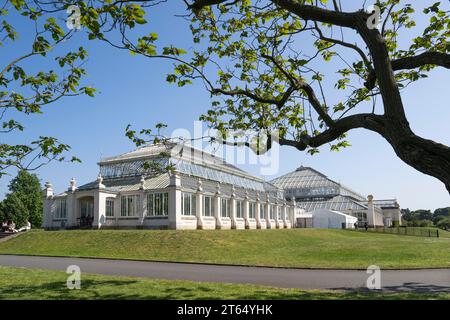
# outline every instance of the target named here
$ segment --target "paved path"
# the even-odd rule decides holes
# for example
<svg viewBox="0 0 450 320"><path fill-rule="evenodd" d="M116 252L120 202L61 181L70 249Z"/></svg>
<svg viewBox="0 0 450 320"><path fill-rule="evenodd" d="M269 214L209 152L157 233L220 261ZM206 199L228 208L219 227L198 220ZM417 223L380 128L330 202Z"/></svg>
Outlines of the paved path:
<svg viewBox="0 0 450 320"><path fill-rule="evenodd" d="M118 260L27 256L0 255L0 266L9 266L58 270L65 270L70 265L78 265L82 272L97 274L141 277L163 279L184 280L235 283L245 283L288 288L311 289L349 289L366 288L366 281L369 276L366 271L348 270L319 270L226 266L198 264L153 262ZM384 290L427 292L450 292L450 269L436 269L432 270L417 270L399 271L389 270L381 271L381 283Z"/></svg>

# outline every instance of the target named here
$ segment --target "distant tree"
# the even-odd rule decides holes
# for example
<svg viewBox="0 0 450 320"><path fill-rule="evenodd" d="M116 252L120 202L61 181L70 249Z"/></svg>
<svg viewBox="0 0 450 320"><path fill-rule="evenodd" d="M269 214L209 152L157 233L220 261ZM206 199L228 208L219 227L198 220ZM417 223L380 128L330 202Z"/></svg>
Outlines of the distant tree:
<svg viewBox="0 0 450 320"><path fill-rule="evenodd" d="M418 219L419 220L427 220L432 221L433 217L433 213L429 210L420 209L412 212L412 215Z"/></svg>
<svg viewBox="0 0 450 320"><path fill-rule="evenodd" d="M450 229L450 217L440 216L437 220L435 225L439 228L447 230Z"/></svg>
<svg viewBox="0 0 450 320"><path fill-rule="evenodd" d="M412 219L412 217L411 212L409 208L405 208L407 209L401 209L402 220L407 221L411 221Z"/></svg>
<svg viewBox="0 0 450 320"><path fill-rule="evenodd" d="M0 222L2 222L6 220L6 213L4 207L3 201L0 201Z"/></svg>
<svg viewBox="0 0 450 320"><path fill-rule="evenodd" d="M434 211L433 216L433 220L436 224L439 219L439 218L444 217L449 217L450 215L450 207L445 207L447 208L439 208Z"/></svg>
<svg viewBox="0 0 450 320"><path fill-rule="evenodd" d="M11 195L17 196L25 207L28 214L28 218L32 225L33 226L37 227L41 226L42 222L43 202L42 191L40 181L36 174L32 174L25 170L21 170L15 178L10 182L9 189Z"/></svg>
<svg viewBox="0 0 450 320"><path fill-rule="evenodd" d="M450 220L450 206L445 208L440 208L436 209L433 213L429 210L420 209L412 211L408 208L401 210L402 216L402 220L404 220L408 226L420 227L421 226L429 226L434 225L439 227L444 228Z"/></svg>
<svg viewBox="0 0 450 320"><path fill-rule="evenodd" d="M13 220L16 225L16 227L20 227L24 225L29 216L29 213L27 208L17 194L12 193L8 195L2 203L3 217L6 220Z"/></svg>

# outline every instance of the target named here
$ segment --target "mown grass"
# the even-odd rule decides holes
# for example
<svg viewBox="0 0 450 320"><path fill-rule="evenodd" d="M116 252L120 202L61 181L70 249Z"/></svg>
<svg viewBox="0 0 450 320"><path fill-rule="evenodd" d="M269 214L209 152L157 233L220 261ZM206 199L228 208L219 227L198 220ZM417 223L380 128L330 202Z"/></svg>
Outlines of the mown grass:
<svg viewBox="0 0 450 320"><path fill-rule="evenodd" d="M287 267L313 268L364 269L373 264L385 269L450 267L450 238L429 238L325 229L291 229L289 230L232 230L225 231L217 230L207 231L197 230L189 231L171 230L155 231L133 230L94 230L58 231L33 231L0 244L0 254L21 254L84 257L93 257L127 259L229 264Z"/></svg>
<svg viewBox="0 0 450 320"><path fill-rule="evenodd" d="M87 274L81 274L81 290L71 290L66 287L67 276L66 272L7 267L0 267L0 300L49 300L70 299L87 300L100 299L104 300L111 299L149 299L156 300L165 299L176 300L180 299L191 300L233 300L237 299L250 300L324 300L349 299L450 299L450 293L421 293L399 292L395 293L389 292L349 291L327 291L287 289L250 285L181 281L158 280L129 277L108 276Z"/></svg>

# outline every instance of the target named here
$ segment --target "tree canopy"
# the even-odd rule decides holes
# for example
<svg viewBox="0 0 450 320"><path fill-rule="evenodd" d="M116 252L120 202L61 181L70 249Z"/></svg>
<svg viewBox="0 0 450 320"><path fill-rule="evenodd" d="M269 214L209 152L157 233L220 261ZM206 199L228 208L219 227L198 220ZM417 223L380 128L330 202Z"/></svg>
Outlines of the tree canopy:
<svg viewBox="0 0 450 320"><path fill-rule="evenodd" d="M450 207L445 208L439 208L432 212L428 210L421 209L412 211L409 209L402 209L402 219L410 226L417 226L424 227L433 225L443 229L450 229Z"/></svg>
<svg viewBox="0 0 450 320"><path fill-rule="evenodd" d="M2 201L1 206L1 210L0 215L2 219L2 222L12 220L16 225L16 227L20 227L24 226L28 218L29 213L28 213L27 209L24 204L19 197L15 194L10 194L6 199Z"/></svg>
<svg viewBox="0 0 450 320"><path fill-rule="evenodd" d="M407 118L401 94L410 84L428 76L434 67L450 68L450 16L448 2L425 1L413 4L398 0L374 0L375 7L367 8L367 1L344 2L337 0L183 0L187 10L184 16L192 33L194 48L187 50L173 45L159 46L158 35L151 30L151 24L146 19L146 13L156 11L168 1L157 0L137 1L33 1L17 0L9 2L17 12L31 19L46 17L44 28L52 40L39 39L32 52L37 55L70 34L63 31L56 20L51 20L54 13L64 11L74 4L78 10L80 27L86 32L88 39L106 42L115 48L152 59L168 59L174 62L174 71L165 77L167 81L182 87L196 81L202 81L211 96L211 109L200 118L220 132L225 143L234 143L233 133L249 130L268 133L263 144L267 149L273 145L272 136L276 133L278 143L315 154L320 146L327 145L335 151L350 145L345 135L353 129L366 129L381 135L405 163L426 174L436 177L450 190L450 147L416 135L411 128ZM34 77L30 79L19 70L14 77L15 62L7 69L19 83L45 89L49 83L54 97L65 96L67 92L93 94L93 88L77 87L84 70L73 66L87 54L81 49L61 59L59 65L74 72L74 77L63 81L62 87L57 86L53 75L44 79ZM138 144L150 141L160 141L161 137L152 129L143 129L140 134L129 127L126 134ZM38 103L22 106L27 99L9 99L16 110L40 110L35 104L46 103L38 93ZM144 25L147 31L143 36L131 31L138 25ZM428 22L424 27L416 27L418 19ZM0 159L11 159L11 154L2 152ZM13 120L8 128L13 130L20 129ZM44 148L43 156L53 158L54 153L46 153ZM243 141L244 145L251 146L251 141ZM12 29L9 24L2 32Z"/></svg>
<svg viewBox="0 0 450 320"><path fill-rule="evenodd" d="M19 226L23 226L27 219L31 223L33 227L40 227L42 223L43 207L43 194L39 178L34 174L29 173L27 170L21 170L14 179L12 179L9 185L9 191L2 203L1 210L3 216L3 220L7 219L11 219Z"/></svg>
<svg viewBox="0 0 450 320"><path fill-rule="evenodd" d="M198 0L186 1L195 50L186 54L184 50L157 51L156 36L139 40L136 47L126 37L122 47L151 58L171 55L184 61L176 64L174 71L166 80L181 87L197 79L203 81L213 100L209 111L200 117L212 127L220 131L227 143L233 143L233 132L250 131L276 133L278 143L315 154L320 146L327 145L335 151L350 145L345 136L351 129L367 129L382 136L404 162L422 172L438 178L450 192L450 147L416 135L412 130L407 118L401 94L410 84L428 76L431 70L437 67L450 68L450 23L448 3L430 1L417 13L415 9L418 5L397 0L375 1L375 7L367 10L365 1L353 1L353 6L339 1L304 1L282 0L265 1ZM149 129L140 131L151 139L141 139L133 129L127 133L139 144L160 138ZM428 21L424 29L416 30L416 19ZM414 33L409 43L399 41L402 35ZM273 135L268 134L264 147L271 148ZM336 92L340 92L340 98L335 98ZM246 140L245 145L251 146L251 142Z"/></svg>

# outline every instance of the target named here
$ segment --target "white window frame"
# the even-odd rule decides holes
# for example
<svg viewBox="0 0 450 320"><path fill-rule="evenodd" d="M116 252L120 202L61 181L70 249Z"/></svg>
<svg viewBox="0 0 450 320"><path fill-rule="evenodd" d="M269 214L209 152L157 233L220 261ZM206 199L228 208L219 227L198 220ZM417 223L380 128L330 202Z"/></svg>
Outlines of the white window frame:
<svg viewBox="0 0 450 320"><path fill-rule="evenodd" d="M186 192L182 192L181 211L181 215L186 216L195 216L196 214L196 198L195 194Z"/></svg>
<svg viewBox="0 0 450 320"><path fill-rule="evenodd" d="M260 204L260 219L265 219L265 212L266 214L265 210L266 212L265 208L265 204Z"/></svg>
<svg viewBox="0 0 450 320"><path fill-rule="evenodd" d="M156 217L164 216L168 216L168 193L166 192L157 192L155 193L151 193L147 194L147 216Z"/></svg>
<svg viewBox="0 0 450 320"><path fill-rule="evenodd" d="M249 209L248 207L249 212L248 215L249 219L255 219L256 215L256 203L254 202L249 202Z"/></svg>
<svg viewBox="0 0 450 320"><path fill-rule="evenodd" d="M56 200L56 211L55 218L60 219L66 219L67 217L67 202L65 198L61 198Z"/></svg>
<svg viewBox="0 0 450 320"><path fill-rule="evenodd" d="M105 208L105 216L108 217L113 217L115 216L115 212L114 208L115 204L115 199L113 198L108 198L106 199Z"/></svg>
<svg viewBox="0 0 450 320"><path fill-rule="evenodd" d="M243 201L239 200L236 200L236 218L244 218L244 210Z"/></svg>
<svg viewBox="0 0 450 320"><path fill-rule="evenodd" d="M133 194L135 195L123 195L121 198L121 209L120 216L123 217L138 217L141 210L140 206L141 200L139 195ZM130 204L130 199L131 201L131 207Z"/></svg>
<svg viewBox="0 0 450 320"><path fill-rule="evenodd" d="M231 213L230 206L230 199L226 198L221 198L220 201L220 216L223 217L227 217L229 218ZM224 211L224 207L225 209L225 214Z"/></svg>
<svg viewBox="0 0 450 320"><path fill-rule="evenodd" d="M211 196L204 196L203 199L203 216L210 217L214 216L213 199L213 197Z"/></svg>

